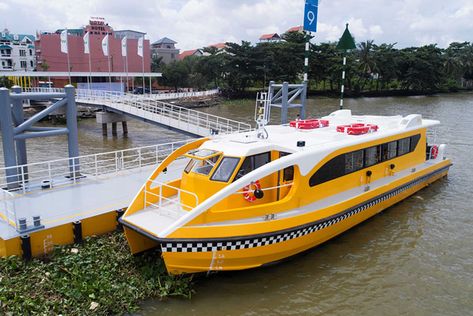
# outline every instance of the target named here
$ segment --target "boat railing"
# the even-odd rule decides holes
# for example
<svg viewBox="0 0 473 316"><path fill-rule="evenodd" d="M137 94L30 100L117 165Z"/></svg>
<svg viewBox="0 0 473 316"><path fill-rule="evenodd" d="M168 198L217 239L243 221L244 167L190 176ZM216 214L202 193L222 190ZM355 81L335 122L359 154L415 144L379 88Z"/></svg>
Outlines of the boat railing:
<svg viewBox="0 0 473 316"><path fill-rule="evenodd" d="M195 193L170 184L155 180L153 181L148 181L149 185L150 186L146 185L144 191L144 203L145 207L152 206L156 208L162 210L171 211L191 210L199 204L199 200L197 195ZM188 195L193 198L194 205L185 204L181 202L181 197L184 195ZM166 190L168 194L164 194ZM151 185L155 185L152 188Z"/></svg>
<svg viewBox="0 0 473 316"><path fill-rule="evenodd" d="M48 189L81 183L90 180L95 180L99 177L104 178L112 176L119 172L132 169L137 169L148 166L158 164L177 148L187 143L192 140L179 141L116 151L81 156L70 158L65 158L10 167L6 167L0 168L0 176L2 176L0 183L1 188L10 188L7 190L21 195L35 190Z"/></svg>

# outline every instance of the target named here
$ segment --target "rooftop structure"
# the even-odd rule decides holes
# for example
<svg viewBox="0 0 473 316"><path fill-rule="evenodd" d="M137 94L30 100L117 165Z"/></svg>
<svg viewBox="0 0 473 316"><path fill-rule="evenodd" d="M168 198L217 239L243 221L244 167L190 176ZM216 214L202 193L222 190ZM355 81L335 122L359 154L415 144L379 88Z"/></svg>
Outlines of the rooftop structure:
<svg viewBox="0 0 473 316"><path fill-rule="evenodd" d="M175 45L178 42L166 37L164 37L151 44L151 54L154 58L157 57L162 57L162 61L166 64L170 63L177 60L179 56L179 49L176 48Z"/></svg>
<svg viewBox="0 0 473 316"><path fill-rule="evenodd" d="M130 30L118 30L114 31L114 33L115 37L118 38L123 39L121 38L127 37L127 39L135 39L137 40L142 37L146 35L146 33L138 31Z"/></svg>

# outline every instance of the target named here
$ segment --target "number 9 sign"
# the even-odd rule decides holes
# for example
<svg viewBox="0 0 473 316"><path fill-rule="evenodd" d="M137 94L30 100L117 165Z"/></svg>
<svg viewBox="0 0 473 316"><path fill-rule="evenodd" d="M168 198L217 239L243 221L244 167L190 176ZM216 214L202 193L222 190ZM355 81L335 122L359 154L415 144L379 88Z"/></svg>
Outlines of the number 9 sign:
<svg viewBox="0 0 473 316"><path fill-rule="evenodd" d="M317 28L317 22L318 4L318 0L306 0L305 4L304 25L304 30L312 32L316 32Z"/></svg>

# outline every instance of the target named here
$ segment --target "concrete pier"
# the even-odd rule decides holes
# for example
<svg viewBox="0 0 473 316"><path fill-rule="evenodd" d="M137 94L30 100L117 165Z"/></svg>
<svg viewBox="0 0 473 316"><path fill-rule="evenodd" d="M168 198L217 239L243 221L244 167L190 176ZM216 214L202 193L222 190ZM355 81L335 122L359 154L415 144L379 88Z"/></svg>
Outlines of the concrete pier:
<svg viewBox="0 0 473 316"><path fill-rule="evenodd" d="M108 131L107 124L111 124L112 126L112 134L113 136L117 136L117 124L118 122L122 122L122 127L123 135L127 135L128 133L127 122L129 118L128 117L124 115L111 112L108 112L102 111L100 112L96 112L96 121L98 124L102 124L102 132L103 136L107 136L108 135Z"/></svg>

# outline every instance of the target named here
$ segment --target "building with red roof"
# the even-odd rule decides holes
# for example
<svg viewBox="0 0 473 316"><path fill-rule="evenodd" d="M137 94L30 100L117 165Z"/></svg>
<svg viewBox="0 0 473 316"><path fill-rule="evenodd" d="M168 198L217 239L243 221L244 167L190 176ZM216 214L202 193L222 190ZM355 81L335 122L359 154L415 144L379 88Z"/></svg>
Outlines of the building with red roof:
<svg viewBox="0 0 473 316"><path fill-rule="evenodd" d="M259 38L260 42L277 42L281 41L281 37L276 33L272 33L268 34L264 34Z"/></svg>
<svg viewBox="0 0 473 316"><path fill-rule="evenodd" d="M289 28L286 32L286 33L297 32L302 32L303 30L302 26L296 26Z"/></svg>
<svg viewBox="0 0 473 316"><path fill-rule="evenodd" d="M178 55L178 59L181 60L182 60L187 57L192 56L197 56L199 57L204 55L203 51L200 49L194 49L192 50L188 50L184 51Z"/></svg>

